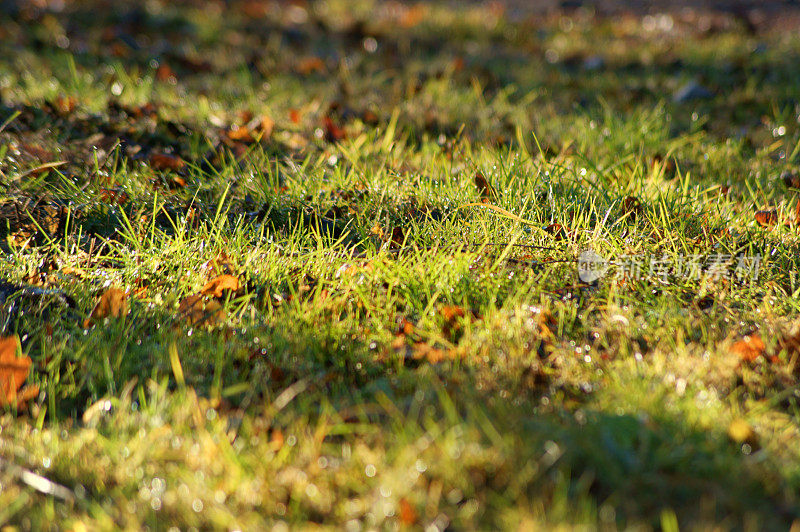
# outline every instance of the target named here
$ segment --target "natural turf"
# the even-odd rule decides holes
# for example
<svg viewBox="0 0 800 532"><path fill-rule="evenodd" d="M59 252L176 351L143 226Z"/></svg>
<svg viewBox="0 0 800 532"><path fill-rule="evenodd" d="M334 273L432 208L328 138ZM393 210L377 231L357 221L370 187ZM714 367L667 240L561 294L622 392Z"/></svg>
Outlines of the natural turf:
<svg viewBox="0 0 800 532"><path fill-rule="evenodd" d="M750 36L735 19L716 18L710 29L690 17L596 20L584 12L513 22L496 8L407 7L330 0L305 7L256 2L121 3L80 2L55 11L16 1L0 5L0 179L2 183L1 335L16 335L33 363L28 380L40 393L23 404L6 406L0 425L0 519L27 529L57 522L73 529L300 528L306 527L484 529L586 526L590 528L778 528L800 519L799 332L793 329L798 308L798 100L800 38L776 32ZM578 279L577 256L589 248L614 264L594 283ZM113 286L127 291L127 315L90 317L97 300ZM194 300L211 278L235 276L241 286ZM633 257L642 261L642 276L624 275ZM744 257L761 257L756 276ZM700 274L679 270L691 257ZM741 342L758 333L764 348ZM723 259L727 276L709 273Z"/></svg>

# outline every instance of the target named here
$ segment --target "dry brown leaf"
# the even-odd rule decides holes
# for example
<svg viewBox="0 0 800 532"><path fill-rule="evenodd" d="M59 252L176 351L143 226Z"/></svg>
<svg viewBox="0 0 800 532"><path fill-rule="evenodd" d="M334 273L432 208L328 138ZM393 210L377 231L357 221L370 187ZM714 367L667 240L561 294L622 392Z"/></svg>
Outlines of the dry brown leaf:
<svg viewBox="0 0 800 532"><path fill-rule="evenodd" d="M491 186L487 180L481 172L477 172L474 177L474 182L479 192L482 199L489 199L493 196L493 191Z"/></svg>
<svg viewBox="0 0 800 532"><path fill-rule="evenodd" d="M149 160L151 167L155 170L169 170L178 171L183 169L186 165L185 161L178 156L170 154L158 153L154 153L150 155Z"/></svg>
<svg viewBox="0 0 800 532"><path fill-rule="evenodd" d="M225 318L225 313L220 303L215 300L205 300L201 295L192 295L184 298L180 301L178 312L182 318L186 319L190 325L197 325L201 324L212 325L221 321Z"/></svg>
<svg viewBox="0 0 800 532"><path fill-rule="evenodd" d="M92 323L109 317L113 317L117 318L126 316L129 313L128 296L127 292L115 287L111 287L102 294L91 312L89 317L84 322L84 327L89 327Z"/></svg>
<svg viewBox="0 0 800 532"><path fill-rule="evenodd" d="M385 238L385 234L380 224L376 223L372 228L370 233L375 235L382 240L386 239Z"/></svg>
<svg viewBox="0 0 800 532"><path fill-rule="evenodd" d="M34 386L19 390L28 376L32 362L28 356L16 357L17 353L20 348L19 337L13 336L0 338L0 404L5 405L22 402L38 394L38 387Z"/></svg>
<svg viewBox="0 0 800 532"><path fill-rule="evenodd" d="M230 258L225 251L221 251L215 258L205 263L202 268L206 272L210 274L215 273L225 273L230 274L234 269L234 265Z"/></svg>
<svg viewBox="0 0 800 532"><path fill-rule="evenodd" d="M232 275L222 274L209 281L200 292L206 296L211 296L216 298L220 298L224 297L226 289L232 292L237 292L240 288L240 284L238 278Z"/></svg>
<svg viewBox="0 0 800 532"><path fill-rule="evenodd" d="M544 231L553 236L555 241L559 241L563 239L571 236L569 228L565 227L560 224L556 223L552 223L544 228Z"/></svg>
<svg viewBox="0 0 800 532"><path fill-rule="evenodd" d="M557 328L557 323L555 319L549 311L544 310L538 314L538 325L539 333L542 338L549 339L554 337L553 330Z"/></svg>
<svg viewBox="0 0 800 532"><path fill-rule="evenodd" d="M758 333L752 333L754 334L744 336L741 340L735 342L731 348L731 351L739 356L741 360L752 363L765 354L766 346Z"/></svg>
<svg viewBox="0 0 800 532"><path fill-rule="evenodd" d="M796 189L800 189L800 173L790 171L786 171L781 174L781 177L787 187Z"/></svg>
<svg viewBox="0 0 800 532"><path fill-rule="evenodd" d="M328 142L337 142L346 138L346 133L344 129L336 124L329 116L323 116L323 123L325 130L325 137Z"/></svg>
<svg viewBox="0 0 800 532"><path fill-rule="evenodd" d="M636 198L632 196L628 196L623 200L622 204L622 208L624 213L630 215L631 217L635 217L642 213L642 205L640 201Z"/></svg>
<svg viewBox="0 0 800 532"><path fill-rule="evenodd" d="M402 246L405 240L404 233L402 227L397 226L392 229L391 238L392 247L394 248Z"/></svg>
<svg viewBox="0 0 800 532"><path fill-rule="evenodd" d="M778 222L778 216L777 211L773 210L763 210L755 213L755 220L763 227L770 227L776 225Z"/></svg>

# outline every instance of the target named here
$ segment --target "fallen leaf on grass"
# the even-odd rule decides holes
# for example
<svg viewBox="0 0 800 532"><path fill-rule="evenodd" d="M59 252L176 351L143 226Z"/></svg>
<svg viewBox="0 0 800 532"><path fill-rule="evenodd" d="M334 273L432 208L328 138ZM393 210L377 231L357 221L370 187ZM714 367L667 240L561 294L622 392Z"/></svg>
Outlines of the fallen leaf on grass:
<svg viewBox="0 0 800 532"><path fill-rule="evenodd" d="M491 185L481 172L477 172L474 177L474 182L479 192L482 199L487 201L492 198L494 194Z"/></svg>
<svg viewBox="0 0 800 532"><path fill-rule="evenodd" d="M300 60L296 68L297 72L303 75L307 75L316 72L323 73L325 70L325 63L321 58L313 56L309 56Z"/></svg>
<svg viewBox="0 0 800 532"><path fill-rule="evenodd" d="M385 235L383 230L380 224L376 223L372 228L370 233L376 235L379 239L383 240L385 239Z"/></svg>
<svg viewBox="0 0 800 532"><path fill-rule="evenodd" d="M234 126L226 132L229 139L236 141L240 141L249 143L254 141L254 138L250 130L247 126Z"/></svg>
<svg viewBox="0 0 800 532"><path fill-rule="evenodd" d="M765 354L766 346L758 333L752 333L754 334L744 336L741 340L735 342L731 348L731 351L739 356L744 361L749 362L753 362Z"/></svg>
<svg viewBox="0 0 800 532"><path fill-rule="evenodd" d="M155 170L169 170L178 171L183 169L186 165L185 161L180 157L172 154L154 153L150 155L149 160L151 167Z"/></svg>
<svg viewBox="0 0 800 532"><path fill-rule="evenodd" d="M229 274L234 271L234 265L227 253L222 251L213 259L203 264L202 268L200 269L210 274L214 273Z"/></svg>
<svg viewBox="0 0 800 532"><path fill-rule="evenodd" d="M549 311L544 310L538 313L537 324L539 335L545 339L550 339L554 337L553 330L557 328L557 323L555 319Z"/></svg>
<svg viewBox="0 0 800 532"><path fill-rule="evenodd" d="M463 308L459 306L455 305L445 305L440 309L440 313L446 321L451 322L458 318L462 318L465 316L465 312Z"/></svg>
<svg viewBox="0 0 800 532"><path fill-rule="evenodd" d="M777 211L773 210L763 210L755 213L755 220L763 227L770 227L776 225L778 222L778 216Z"/></svg>
<svg viewBox="0 0 800 532"><path fill-rule="evenodd" d="M38 394L38 386L30 386L20 390L29 373L32 362L28 356L16 357L17 353L20 349L19 337L15 336L0 338L0 404L5 405L22 402L31 398Z"/></svg>
<svg viewBox="0 0 800 532"><path fill-rule="evenodd" d="M800 174L790 171L785 171L781 174L781 178L784 182L787 187L791 188L800 189Z"/></svg>
<svg viewBox="0 0 800 532"><path fill-rule="evenodd" d="M421 360L426 361L432 364L437 364L443 361L455 359L452 351L448 351L433 347L423 342L415 344L412 351L412 357L417 360Z"/></svg>
<svg viewBox="0 0 800 532"><path fill-rule="evenodd" d="M158 81L165 82L172 82L177 81L175 73L170 66L165 63L161 63L157 68L155 76Z"/></svg>
<svg viewBox="0 0 800 532"><path fill-rule="evenodd" d="M623 200L622 205L623 212L631 217L635 217L641 214L643 209L640 200L632 196L628 196Z"/></svg>
<svg viewBox="0 0 800 532"><path fill-rule="evenodd" d="M55 99L52 104L53 109L61 116L66 116L72 113L76 107L78 103L76 97L71 96L58 95Z"/></svg>
<svg viewBox="0 0 800 532"><path fill-rule="evenodd" d="M398 248L402 246L405 240L403 229L398 226L392 229L391 238L391 248Z"/></svg>
<svg viewBox="0 0 800 532"><path fill-rule="evenodd" d="M325 137L328 142L337 142L346 138L346 133L344 129L336 124L329 116L323 116L323 124L325 128Z"/></svg>
<svg viewBox="0 0 800 532"><path fill-rule="evenodd" d="M414 329L413 324L404 317L401 317L397 323L397 336L403 336L408 335L413 333Z"/></svg>
<svg viewBox="0 0 800 532"><path fill-rule="evenodd" d="M113 317L117 318L126 316L129 311L129 307L127 299L127 292L115 287L111 287L102 294L88 317L83 324L86 329L93 323L108 317Z"/></svg>
<svg viewBox="0 0 800 532"><path fill-rule="evenodd" d="M222 274L209 281L201 290L202 295L218 298L224 297L226 291L237 292L240 288L240 284L238 278L234 276L226 274Z"/></svg>
<svg viewBox="0 0 800 532"><path fill-rule="evenodd" d="M417 522L418 518L417 512L412 504L405 498L401 498L399 502L400 510L399 514L400 520L403 525L409 526L413 525Z"/></svg>
<svg viewBox="0 0 800 532"><path fill-rule="evenodd" d="M556 223L552 223L544 228L544 231L553 236L555 241L559 241L563 239L568 238L571 236L569 228L565 227L560 224Z"/></svg>
<svg viewBox="0 0 800 532"><path fill-rule="evenodd" d="M187 320L190 325L197 325L201 324L212 325L225 319L225 312L219 302L214 299L206 300L201 295L192 295L184 298L180 301L178 311L179 315Z"/></svg>
<svg viewBox="0 0 800 532"><path fill-rule="evenodd" d="M98 198L101 202L113 205L113 204L122 205L128 202L130 199L129 195L124 191L120 189L112 189L102 188L99 192Z"/></svg>

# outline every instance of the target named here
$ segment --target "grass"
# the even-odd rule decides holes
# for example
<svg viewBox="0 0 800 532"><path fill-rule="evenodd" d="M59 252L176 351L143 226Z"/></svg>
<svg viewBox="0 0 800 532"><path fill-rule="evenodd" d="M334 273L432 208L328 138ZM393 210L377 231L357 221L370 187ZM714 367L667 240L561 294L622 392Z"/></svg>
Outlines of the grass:
<svg viewBox="0 0 800 532"><path fill-rule="evenodd" d="M796 93L799 39L781 33L746 34L734 19L706 31L679 17L666 30L638 17L604 21L579 12L522 21L482 6L395 8L330 0L304 8L257 2L152 4L101 13L90 2L49 9L13 2L0 8L0 127L2 336L18 335L40 393L24 404L6 405L0 423L0 519L25 530L56 522L72 530L131 528L479 528L785 528L800 518L798 432L798 256L796 174L800 142ZM759 275L691 277L675 267L693 255L705 269L720 258L761 257ZM577 256L589 248L613 263L605 276L589 284L578 279ZM91 315L96 303L112 286L127 291L127 315ZM234 275L241 286L191 304L212 278ZM674 95L693 80L710 94L683 102ZM757 332L767 345L749 357L740 340ZM630 257L644 260L642 278L621 275ZM649 270L651 258L668 262L666 281ZM758 224L755 211L772 209L777 223Z"/></svg>

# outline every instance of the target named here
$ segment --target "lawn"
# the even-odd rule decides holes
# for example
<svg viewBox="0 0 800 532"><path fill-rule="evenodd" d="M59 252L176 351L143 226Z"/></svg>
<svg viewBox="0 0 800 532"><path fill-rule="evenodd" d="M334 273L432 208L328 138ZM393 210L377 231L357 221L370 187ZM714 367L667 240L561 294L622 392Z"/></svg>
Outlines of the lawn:
<svg viewBox="0 0 800 532"><path fill-rule="evenodd" d="M21 529L105 530L474 529L786 529L800 522L800 238L800 67L800 32L748 28L741 18L685 10L666 15L600 17L585 9L527 16L493 5L324 0L316 2L66 1L0 2L0 520Z"/></svg>

